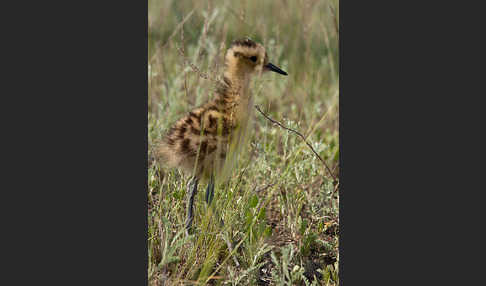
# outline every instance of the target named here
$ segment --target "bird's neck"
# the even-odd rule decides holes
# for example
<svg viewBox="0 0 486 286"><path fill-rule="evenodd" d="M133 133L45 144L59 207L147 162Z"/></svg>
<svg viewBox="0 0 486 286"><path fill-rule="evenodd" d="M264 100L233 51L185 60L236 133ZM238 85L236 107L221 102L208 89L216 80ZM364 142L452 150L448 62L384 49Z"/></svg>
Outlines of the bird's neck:
<svg viewBox="0 0 486 286"><path fill-rule="evenodd" d="M227 89L224 96L225 100L230 108L232 115L236 121L241 123L247 121L249 117L249 109L251 109L252 101L252 97L249 88L251 76L248 72L243 72L240 70L234 68L232 69L227 69L224 73L224 77Z"/></svg>
<svg viewBox="0 0 486 286"><path fill-rule="evenodd" d="M232 67L227 69L224 73L225 81L229 80L228 85L229 83L229 89L231 93L234 97L235 101L247 101L250 96L249 90L250 78L250 73L237 67Z"/></svg>

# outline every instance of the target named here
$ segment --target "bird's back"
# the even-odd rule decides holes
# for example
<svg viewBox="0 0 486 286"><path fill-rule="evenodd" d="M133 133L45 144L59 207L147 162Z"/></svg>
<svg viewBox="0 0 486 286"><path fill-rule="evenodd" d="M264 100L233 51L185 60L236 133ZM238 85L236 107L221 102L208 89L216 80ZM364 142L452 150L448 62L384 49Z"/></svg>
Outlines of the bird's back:
<svg viewBox="0 0 486 286"><path fill-rule="evenodd" d="M270 63L263 46L249 39L234 41L226 53L225 62L224 81L220 82L214 99L200 107L194 109L175 123L170 129L162 142L157 149L156 155L161 162L170 167L177 167L194 176L204 179L214 175L216 180L226 178L233 168L238 155L248 139L248 128L251 121L253 108L253 99L249 90L249 84L251 75L270 70L287 76L287 73Z"/></svg>
<svg viewBox="0 0 486 286"><path fill-rule="evenodd" d="M251 104L251 100L243 101L239 100L227 90L219 91L214 99L203 105L193 110L173 124L157 149L157 156L161 162L169 167L177 167L188 173L203 179L207 178L212 174L216 175L218 180L226 178L229 174L239 152L246 141L250 115L247 111Z"/></svg>

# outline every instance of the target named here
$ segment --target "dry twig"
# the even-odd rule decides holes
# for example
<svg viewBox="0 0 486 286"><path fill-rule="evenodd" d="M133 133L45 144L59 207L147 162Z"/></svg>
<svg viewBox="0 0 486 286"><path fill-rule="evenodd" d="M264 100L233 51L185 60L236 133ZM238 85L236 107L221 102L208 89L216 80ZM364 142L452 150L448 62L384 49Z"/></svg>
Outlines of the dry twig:
<svg viewBox="0 0 486 286"><path fill-rule="evenodd" d="M282 128L295 133L296 134L301 138L317 157L323 164L332 178L333 178L333 183L335 186L339 183L338 182L336 178L326 163L322 158L315 150L312 146L305 138L301 133L293 129L286 127L279 122L271 118L262 111L259 107L260 106L255 105L255 108L267 119L273 123L278 125Z"/></svg>

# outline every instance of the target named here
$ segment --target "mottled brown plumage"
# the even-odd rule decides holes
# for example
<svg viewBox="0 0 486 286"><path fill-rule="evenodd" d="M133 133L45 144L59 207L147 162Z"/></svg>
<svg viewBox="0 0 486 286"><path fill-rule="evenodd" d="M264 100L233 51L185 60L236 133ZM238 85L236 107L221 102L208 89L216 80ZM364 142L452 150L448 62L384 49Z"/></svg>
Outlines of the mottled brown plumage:
<svg viewBox="0 0 486 286"><path fill-rule="evenodd" d="M186 228L190 228L193 218L192 209L194 197L197 191L197 186L200 179L206 180L210 179L206 193L206 202L211 203L214 181L224 180L229 174L238 153L248 137L247 132L253 109L253 100L249 91L249 84L252 75L261 73L268 70L287 75L286 73L268 61L268 57L263 46L249 39L234 41L228 50L225 57L225 68L223 81L218 84L214 99L193 110L173 124L156 150L156 158L163 164L169 167L177 167L192 175L193 179L188 184L188 211Z"/></svg>
<svg viewBox="0 0 486 286"><path fill-rule="evenodd" d="M170 128L163 141L158 147L157 154L162 163L170 167L179 167L184 171L197 177L207 179L212 174L217 174L216 178L224 177L222 173L226 163L234 159L229 154L233 155L237 153L237 149L246 137L248 123L252 110L252 98L248 89L251 75L267 70L271 70L286 74L268 62L268 57L263 46L249 39L242 39L232 43L225 56L225 62L224 81L218 84L214 99L191 111L179 120Z"/></svg>

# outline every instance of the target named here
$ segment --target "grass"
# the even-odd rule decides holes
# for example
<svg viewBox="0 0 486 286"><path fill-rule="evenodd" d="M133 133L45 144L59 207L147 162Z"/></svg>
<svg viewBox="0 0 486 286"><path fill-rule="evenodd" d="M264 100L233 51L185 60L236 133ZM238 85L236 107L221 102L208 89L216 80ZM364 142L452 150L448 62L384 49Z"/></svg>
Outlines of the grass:
<svg viewBox="0 0 486 286"><path fill-rule="evenodd" d="M177 170L153 164L148 168L148 215L149 285L338 285L338 244L339 232L338 195L331 177L322 163L300 137L273 124L256 110L249 144L245 147L229 180L223 184L216 186L213 206L209 209L204 200L205 186L200 185L195 202L195 233L187 237L184 233L187 178ZM221 74L224 52L232 40L248 36L264 44L272 62L289 73L286 78L277 74L266 74L253 82L252 88L256 104L269 116L285 126L300 131L337 176L339 172L338 110L339 100L339 53L337 28L339 7L337 1L229 1L149 1L149 45L148 62L149 92L148 97L149 147L161 138L171 124L186 112L213 97L214 84L211 80ZM224 225L219 224L219 217L223 217Z"/></svg>

